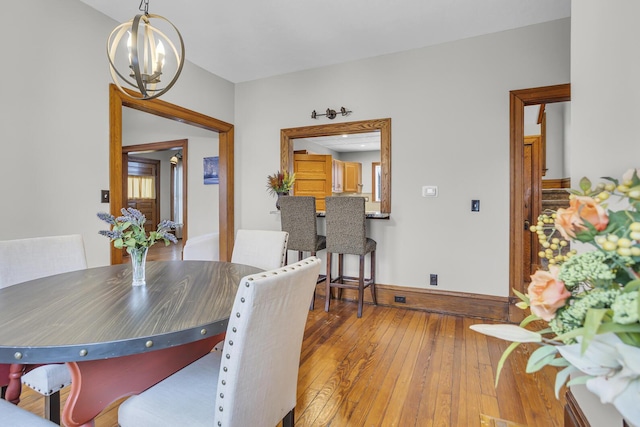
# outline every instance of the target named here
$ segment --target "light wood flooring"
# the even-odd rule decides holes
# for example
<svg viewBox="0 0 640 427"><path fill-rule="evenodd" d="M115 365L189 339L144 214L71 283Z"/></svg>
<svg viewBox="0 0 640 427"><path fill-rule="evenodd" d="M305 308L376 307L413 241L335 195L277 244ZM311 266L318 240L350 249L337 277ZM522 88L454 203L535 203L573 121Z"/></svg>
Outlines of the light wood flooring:
<svg viewBox="0 0 640 427"><path fill-rule="evenodd" d="M496 365L507 343L470 331L469 326L480 320L394 308L366 305L361 320L356 317L356 302L332 302L331 313L324 313L322 301L318 297L315 310L309 312L301 355L295 425L299 427L316 426L447 426L481 426L481 419L493 418L529 427L562 426L564 399L556 400L553 393L555 371L551 367L535 375L525 374L526 359L532 347L516 350L504 366L498 387L494 388ZM41 415L42 397L27 389L22 394L21 406ZM117 403L97 417L96 427L117 427Z"/></svg>

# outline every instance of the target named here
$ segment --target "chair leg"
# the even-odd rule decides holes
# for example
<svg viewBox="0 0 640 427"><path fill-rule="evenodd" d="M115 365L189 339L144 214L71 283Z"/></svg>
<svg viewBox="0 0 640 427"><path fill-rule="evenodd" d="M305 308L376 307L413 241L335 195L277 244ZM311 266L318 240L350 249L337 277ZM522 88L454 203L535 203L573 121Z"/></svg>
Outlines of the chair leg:
<svg viewBox="0 0 640 427"><path fill-rule="evenodd" d="M310 310L314 310L314 305L316 293L316 288L314 285L314 289L311 302L310 305ZM298 257L299 261L301 259L302 255L302 251L300 251ZM312 250L311 255L312 256L316 256L316 252Z"/></svg>
<svg viewBox="0 0 640 427"><path fill-rule="evenodd" d="M364 268L365 256L360 254L359 259L359 266L358 289L358 308L357 317L361 319L363 307L364 289Z"/></svg>
<svg viewBox="0 0 640 427"><path fill-rule="evenodd" d="M60 425L60 392L58 391L48 396L44 396L44 418L45 418L59 425Z"/></svg>
<svg viewBox="0 0 640 427"><path fill-rule="evenodd" d="M375 250L371 252L370 261L371 262L370 269L370 274L371 272L370 279L371 281L370 288L372 296L373 304L377 306L377 302L375 286Z"/></svg>
<svg viewBox="0 0 640 427"><path fill-rule="evenodd" d="M340 253L338 256L338 275L339 283L344 284L344 254ZM342 288L337 288L337 299L341 301L342 292Z"/></svg>
<svg viewBox="0 0 640 427"><path fill-rule="evenodd" d="M293 408L290 412L286 414L282 421L283 425L283 427L293 427L294 425L294 409L296 408Z"/></svg>
<svg viewBox="0 0 640 427"><path fill-rule="evenodd" d="M327 256L326 265L327 268L325 284L325 311L328 312L330 303L331 279L331 269L332 253L327 252Z"/></svg>
<svg viewBox="0 0 640 427"><path fill-rule="evenodd" d="M7 391L7 386L4 386L0 387L0 397L1 399L5 399L6 389Z"/></svg>

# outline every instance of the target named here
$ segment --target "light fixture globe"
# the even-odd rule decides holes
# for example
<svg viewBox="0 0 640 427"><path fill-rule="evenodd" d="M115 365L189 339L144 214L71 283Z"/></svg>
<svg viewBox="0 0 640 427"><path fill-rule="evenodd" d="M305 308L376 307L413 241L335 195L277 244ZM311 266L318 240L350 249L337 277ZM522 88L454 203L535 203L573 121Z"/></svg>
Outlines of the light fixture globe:
<svg viewBox="0 0 640 427"><path fill-rule="evenodd" d="M107 42L107 51L112 79L118 88L124 93L133 98L147 100L156 98L167 92L176 82L182 70L184 62L184 45L182 37L178 30L172 23L162 16L146 13L138 15L133 19L117 26L110 35ZM137 97L124 90L123 86L128 86L140 92L141 96ZM166 35L169 31L173 32L176 43ZM179 43L179 51L175 46ZM154 25L150 24L153 18Z"/></svg>

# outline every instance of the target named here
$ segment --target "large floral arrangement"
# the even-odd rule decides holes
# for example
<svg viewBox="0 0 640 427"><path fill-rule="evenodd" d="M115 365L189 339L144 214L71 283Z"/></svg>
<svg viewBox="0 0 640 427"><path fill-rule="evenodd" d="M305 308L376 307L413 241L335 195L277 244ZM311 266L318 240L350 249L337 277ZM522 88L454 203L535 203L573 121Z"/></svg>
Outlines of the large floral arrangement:
<svg viewBox="0 0 640 427"><path fill-rule="evenodd" d="M109 238L113 243L115 248L125 248L129 254L134 249L148 248L160 241L164 241L166 245L177 242L176 236L169 231L175 229L178 224L169 220L162 220L158 225L156 231L152 231L147 235L144 226L146 218L140 211L133 208L122 208L121 212L123 216L115 217L109 213L101 212L97 214L98 218L111 225L111 230L102 230L98 233Z"/></svg>
<svg viewBox="0 0 640 427"><path fill-rule="evenodd" d="M473 330L513 342L499 360L496 384L503 365L510 353L522 343L536 343L540 345L528 358L527 373L535 372L548 365L562 368L556 375L556 397L563 385L585 384L590 391L598 395L603 403L612 403L627 421L640 426L640 299L637 294L640 286L640 170L633 169L624 174L621 181L607 177L594 187L587 177L580 180L580 191L572 191L569 208L542 214L531 230L537 234L542 247L539 255L548 268L534 273L526 294L516 293L521 300L517 305L532 312L518 325L472 325ZM533 327L536 321L543 321L543 329ZM607 206L615 204L623 209L614 211ZM580 248L569 250L572 242Z"/></svg>
<svg viewBox="0 0 640 427"><path fill-rule="evenodd" d="M288 193L293 187L295 180L295 173L290 173L286 171L278 171L272 175L268 175L267 180L267 189L271 194L276 195L280 193Z"/></svg>

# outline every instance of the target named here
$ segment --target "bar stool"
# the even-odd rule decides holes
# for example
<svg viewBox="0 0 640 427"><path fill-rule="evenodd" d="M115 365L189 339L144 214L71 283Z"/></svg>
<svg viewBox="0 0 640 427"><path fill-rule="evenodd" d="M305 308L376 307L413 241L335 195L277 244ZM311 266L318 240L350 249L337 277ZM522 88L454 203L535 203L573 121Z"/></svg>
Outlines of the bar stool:
<svg viewBox="0 0 640 427"><path fill-rule="evenodd" d="M326 248L326 236L317 234L316 210L315 197L311 196L282 196L280 200L281 226L282 230L289 233L288 250L298 251L298 261L302 260L304 252L309 252L311 256L315 256L317 252ZM321 282L325 279L325 275L319 275L317 283ZM314 291L314 297L311 302L310 309L314 310L315 290Z"/></svg>
<svg viewBox="0 0 640 427"><path fill-rule="evenodd" d="M364 289L370 286L373 302L377 306L375 287L375 261L376 241L366 236L365 199L361 197L341 196L343 197L326 197L326 204L327 269L326 292L325 311L329 311L331 293L329 288L334 287L341 289L358 289L358 319L362 316ZM345 276L343 272L343 262L344 254L359 255L359 273L357 277ZM332 261L333 253L338 253L338 276L331 279ZM370 253L370 276L367 280L364 276L365 255Z"/></svg>

